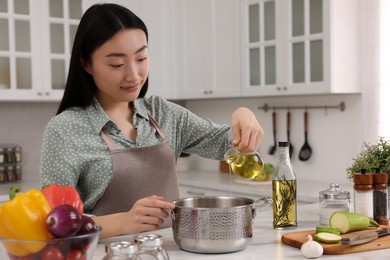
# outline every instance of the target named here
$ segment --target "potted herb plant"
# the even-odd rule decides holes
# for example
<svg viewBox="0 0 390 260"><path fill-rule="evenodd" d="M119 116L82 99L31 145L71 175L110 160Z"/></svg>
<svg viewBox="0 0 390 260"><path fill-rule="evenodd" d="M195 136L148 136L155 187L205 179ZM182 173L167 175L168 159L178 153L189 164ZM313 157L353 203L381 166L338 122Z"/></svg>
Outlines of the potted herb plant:
<svg viewBox="0 0 390 260"><path fill-rule="evenodd" d="M363 150L353 159L353 163L347 170L347 176L349 180L353 179L353 174L361 172L362 169L364 169L368 172L384 172L390 174L390 142L383 137L379 137L375 144L370 144L364 141ZM388 186L390 185L390 176L389 177Z"/></svg>

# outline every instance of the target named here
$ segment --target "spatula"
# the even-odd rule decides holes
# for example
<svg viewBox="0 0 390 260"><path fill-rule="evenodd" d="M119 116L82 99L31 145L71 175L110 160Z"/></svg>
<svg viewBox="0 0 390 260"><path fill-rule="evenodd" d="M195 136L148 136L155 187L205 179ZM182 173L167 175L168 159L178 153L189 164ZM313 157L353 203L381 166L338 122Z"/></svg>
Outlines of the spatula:
<svg viewBox="0 0 390 260"><path fill-rule="evenodd" d="M274 142L273 146L270 147L268 153L271 155L273 155L275 152L277 148L276 133L276 114L275 110L272 114L272 119L273 135Z"/></svg>
<svg viewBox="0 0 390 260"><path fill-rule="evenodd" d="M304 134L305 138L304 140L304 144L301 149L299 155L299 159L302 161L306 161L310 158L312 154L312 150L308 142L308 114L306 110L304 113Z"/></svg>
<svg viewBox="0 0 390 260"><path fill-rule="evenodd" d="M287 113L287 139L290 143L289 150L290 159L291 157L293 152L293 148L294 150L292 143L291 145L290 134L291 118L291 114L289 110Z"/></svg>

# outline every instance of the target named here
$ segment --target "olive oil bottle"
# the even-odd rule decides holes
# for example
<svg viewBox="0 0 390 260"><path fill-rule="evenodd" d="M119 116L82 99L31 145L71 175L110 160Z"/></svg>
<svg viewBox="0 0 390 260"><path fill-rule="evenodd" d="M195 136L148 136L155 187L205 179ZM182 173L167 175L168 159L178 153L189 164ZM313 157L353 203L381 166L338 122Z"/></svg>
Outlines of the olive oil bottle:
<svg viewBox="0 0 390 260"><path fill-rule="evenodd" d="M289 150L289 142L279 142L278 146L279 152L279 160L274 170L272 178L273 209L273 227L277 229L292 229L297 227L297 185L295 173L292 166L290 161Z"/></svg>
<svg viewBox="0 0 390 260"><path fill-rule="evenodd" d="M225 160L230 166L233 173L245 179L253 179L260 175L263 170L264 165L263 161L258 153L252 153L248 154L239 152L237 149L231 148L225 153Z"/></svg>

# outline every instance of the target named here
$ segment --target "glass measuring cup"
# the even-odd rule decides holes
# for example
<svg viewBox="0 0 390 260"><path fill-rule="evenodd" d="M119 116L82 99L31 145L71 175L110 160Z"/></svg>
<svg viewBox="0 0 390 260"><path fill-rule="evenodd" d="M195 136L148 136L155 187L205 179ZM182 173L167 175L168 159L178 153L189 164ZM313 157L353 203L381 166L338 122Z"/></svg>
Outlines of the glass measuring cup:
<svg viewBox="0 0 390 260"><path fill-rule="evenodd" d="M264 166L264 162L260 156L257 152L249 153L242 153L238 151L239 150L234 148L230 148L225 152L224 159L229 165L233 173L242 178L250 180L255 178L260 175L263 170Z"/></svg>

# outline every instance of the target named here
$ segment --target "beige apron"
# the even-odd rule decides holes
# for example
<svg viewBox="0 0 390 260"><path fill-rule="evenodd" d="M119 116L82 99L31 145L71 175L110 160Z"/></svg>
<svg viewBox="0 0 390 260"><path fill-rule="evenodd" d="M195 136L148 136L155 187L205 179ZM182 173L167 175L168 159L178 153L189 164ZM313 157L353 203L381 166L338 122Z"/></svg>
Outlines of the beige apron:
<svg viewBox="0 0 390 260"><path fill-rule="evenodd" d="M118 149L112 139L106 131L101 132L102 137L108 146L111 152L113 171L113 175L109 185L102 196L96 204L91 213L95 215L103 215L129 211L135 202L140 199L153 195L163 196L166 201L172 201L179 198L179 191L176 173L174 153L167 140L163 131L155 120L149 114L149 119L162 139L162 143L147 147ZM171 226L171 219L166 219L161 227L166 227Z"/></svg>

